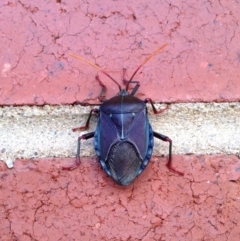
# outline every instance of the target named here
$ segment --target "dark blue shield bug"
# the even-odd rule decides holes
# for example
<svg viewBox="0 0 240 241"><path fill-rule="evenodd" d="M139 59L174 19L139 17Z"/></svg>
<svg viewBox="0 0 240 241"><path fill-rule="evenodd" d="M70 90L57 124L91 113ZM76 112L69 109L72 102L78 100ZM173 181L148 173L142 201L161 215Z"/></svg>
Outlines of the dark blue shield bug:
<svg viewBox="0 0 240 241"><path fill-rule="evenodd" d="M98 116L98 123L95 132L88 133L83 135L78 138L78 144L77 155L75 164L69 167L64 167L63 170L71 170L80 165L80 148L81 140L84 139L94 138L94 147L101 165L105 172L115 180L119 185L128 185L133 182L136 177L141 174L148 164L152 154L154 143L154 137L155 137L163 141L169 142L169 157L167 167L172 171L182 175L184 174L176 170L172 167L172 142L170 138L159 133L153 131L149 121L146 103L150 103L155 114L158 114L164 111L167 107L163 110L157 111L151 99L149 98L145 99L144 101L134 96L140 86L139 81L133 81L133 78L138 71L147 61L164 48L168 44L165 44L159 48L153 53L138 67L129 80L125 80L123 76L123 81L126 85L126 89L122 89L120 85L107 73L92 63L78 56L72 55L86 62L106 75L119 86L119 94L108 100L104 99L104 94L106 90L106 87L97 74L96 78L102 87L102 90L99 96L99 100L103 102L98 110L95 108L91 110L85 126L73 129L74 131L79 130L84 130L88 128L92 113L96 113ZM129 84L133 83L135 86L130 93L128 92ZM125 76L126 69L124 69L124 76Z"/></svg>

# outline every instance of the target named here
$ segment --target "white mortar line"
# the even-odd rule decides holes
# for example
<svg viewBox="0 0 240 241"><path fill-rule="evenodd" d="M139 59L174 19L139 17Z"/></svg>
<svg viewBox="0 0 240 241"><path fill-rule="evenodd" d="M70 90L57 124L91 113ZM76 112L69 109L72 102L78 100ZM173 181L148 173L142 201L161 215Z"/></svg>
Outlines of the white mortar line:
<svg viewBox="0 0 240 241"><path fill-rule="evenodd" d="M24 106L22 107L0 107L0 160L5 161L10 167L13 161L17 158L62 157L75 157L77 148L77 140L78 136L84 133L95 130L97 117L92 117L89 131L75 133L70 130L74 127L84 125L90 110L93 107L71 106L51 106L35 107ZM152 114L151 107L148 106L151 124L154 130L170 137L173 141L173 154L218 154L222 153L231 154L240 154L240 103L235 102L229 103L192 103L172 104L169 109L159 115ZM82 141L81 156L94 156L93 140L91 139L86 141ZM168 154L168 144L157 140L156 140L154 150L154 155Z"/></svg>

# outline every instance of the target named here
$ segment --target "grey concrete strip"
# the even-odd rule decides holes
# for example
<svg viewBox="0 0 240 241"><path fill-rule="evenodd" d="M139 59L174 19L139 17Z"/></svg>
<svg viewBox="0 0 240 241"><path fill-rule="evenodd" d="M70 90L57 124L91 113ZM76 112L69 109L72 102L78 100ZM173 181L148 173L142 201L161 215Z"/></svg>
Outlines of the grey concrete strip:
<svg viewBox="0 0 240 241"><path fill-rule="evenodd" d="M70 129L85 124L89 112L91 107L73 106L52 106L34 107L24 106L22 107L4 107L0 108L0 160L4 161L11 167L13 161L17 158L61 157L72 157L76 156L77 142L78 135L95 130L97 117L93 117L88 131L75 133ZM172 104L169 109L159 115L153 115L150 105L149 108L150 121L154 130L170 137L173 141L173 154L188 154L192 153L199 154L217 154L221 153L234 154L239 154L240 150L240 103L233 103L198 103ZM93 140L91 139L86 141L82 141L81 155L86 156L94 156ZM159 155L168 153L168 144L157 140L155 142L154 154Z"/></svg>

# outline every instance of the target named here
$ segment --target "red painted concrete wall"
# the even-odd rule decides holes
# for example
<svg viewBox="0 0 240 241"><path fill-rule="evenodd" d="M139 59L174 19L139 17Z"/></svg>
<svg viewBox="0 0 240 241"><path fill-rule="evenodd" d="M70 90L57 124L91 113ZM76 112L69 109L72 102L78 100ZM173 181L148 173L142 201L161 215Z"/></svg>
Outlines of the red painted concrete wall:
<svg viewBox="0 0 240 241"><path fill-rule="evenodd" d="M78 54L98 65L112 75L121 83L122 67L126 68L129 77L143 60L161 45L168 42L168 46L141 69L134 79L141 81L141 87L137 95L142 98L151 97L155 102L239 101L240 94L240 30L240 3L236 1L118 1L54 1L0 0L0 64L1 68L0 83L0 105L17 105L72 104L79 101L83 102L96 103L100 87L95 78L97 70L69 56L70 53ZM95 160L84 159L80 167L72 172L61 171L61 165L75 160L18 160L10 171L1 162L0 171L0 240L7 240L140 240L195 240L238 241L240 236L240 183L238 158L234 156L193 156L174 156L174 165L186 173L183 178L171 173L165 167L166 158L155 157L145 171L134 183L127 187L120 187L107 177ZM103 74L99 75L108 87L107 97L117 94L118 88Z"/></svg>
<svg viewBox="0 0 240 241"><path fill-rule="evenodd" d="M1 69L0 92L0 105L19 105L67 104L90 99L95 100L101 88L95 80L96 70L89 66L69 56L70 53L78 54L100 66L108 71L121 82L121 72L123 67L127 68L128 77L147 56L164 43L169 42L168 46L145 66L136 77L142 84L138 96L150 96L158 102L215 101L239 100L240 86L239 82L240 72L239 68L240 58L240 52L239 41L240 37L239 24L240 19L239 10L240 6L238 1L147 1L130 2L126 1L65 1L61 0L50 1L2 0L0 4L1 17L0 62ZM116 85L103 76L108 88L108 97L117 93Z"/></svg>
<svg viewBox="0 0 240 241"><path fill-rule="evenodd" d="M122 187L114 183L100 168L99 164L95 160L83 159L81 165L77 170L68 172L60 170L62 166L72 162L72 160L59 160L17 161L13 170L7 170L2 164L0 167L1 180L0 193L0 236L1 240L46 240L50 241L63 240L177 240L191 241L195 240L238 241L240 236L240 172L239 174L240 164L235 156L221 156L216 157L192 156L187 157L175 156L175 166L181 170L185 170L185 177L180 177L168 171L165 165L166 159L155 157L144 172L138 177L134 183L126 187Z"/></svg>

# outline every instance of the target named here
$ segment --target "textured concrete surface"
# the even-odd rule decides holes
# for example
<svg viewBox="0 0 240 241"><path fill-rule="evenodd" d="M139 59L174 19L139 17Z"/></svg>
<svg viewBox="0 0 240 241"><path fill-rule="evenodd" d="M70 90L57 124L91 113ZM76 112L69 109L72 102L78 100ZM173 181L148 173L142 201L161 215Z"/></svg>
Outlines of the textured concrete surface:
<svg viewBox="0 0 240 241"><path fill-rule="evenodd" d="M234 156L221 155L217 156L174 156L174 165L179 169L185 172L185 176L181 177L169 172L165 165L167 160L163 158L155 157L143 173L130 185L126 187L117 186L100 168L99 163L94 160L83 159L81 166L73 171L62 171L60 166L71 163L73 159L26 161L17 161L14 169L8 170L4 164L0 164L0 240L22 240L26 241L37 240L47 241L66 240L134 240L147 241L151 240L182 241L200 241L204 240L225 241L239 241L240 233L240 160Z"/></svg>
<svg viewBox="0 0 240 241"><path fill-rule="evenodd" d="M0 109L0 131L1 135L0 142L0 160L4 160L10 167L16 158L62 157L72 157L76 155L77 143L77 138L84 133L94 131L96 127L96 117L92 117L89 130L82 132L72 132L72 128L85 125L91 107L71 106L58 106L28 107L4 107ZM150 120L155 131L169 136L173 141L173 153L178 154L216 154L223 153L240 155L240 150L239 146L240 140L240 103L189 103L187 104L172 104L169 109L158 115L153 114L149 105ZM93 139L86 141L82 140L81 156L94 156ZM155 155L168 154L168 144L157 140L156 139L154 151ZM161 106L157 105L158 109Z"/></svg>
<svg viewBox="0 0 240 241"><path fill-rule="evenodd" d="M0 158L11 167L15 158L19 158L12 169L8 169L5 163L0 160L0 240L14 241L59 240L112 240L219 241L240 241L240 178L239 149L240 125L239 120L240 80L240 22L240 1L193 1L189 0L163 1L156 0L122 1L72 1L58 0L52 1L0 0L0 106L6 106L0 109ZM95 158L91 139L83 145L82 154L92 157L83 158L80 167L72 171L62 171L61 167L74 162L74 158L62 159L52 157L73 157L76 152L76 139L80 133L72 133L71 128L84 124L90 108L71 105L80 102L95 104L101 88L95 79L97 70L70 56L70 52L77 54L98 65L110 74L122 85L122 68L126 67L128 78L146 57L167 41L168 46L143 67L134 78L142 84L136 95L142 99L150 97L157 103L171 103L171 107L161 115L150 115L154 129L173 138L173 165L185 173L184 177L176 176L165 167L167 157L154 156L147 168L129 187L119 187L103 172ZM100 77L107 87L106 97L110 98L118 92L117 86L101 73ZM167 154L167 144L156 142L155 155ZM96 119L92 118L91 130L95 129Z"/></svg>
<svg viewBox="0 0 240 241"><path fill-rule="evenodd" d="M136 2L127 0L121 1L106 0L102 1L66 1L62 0L52 1L1 0L0 5L1 16L0 61L1 74L0 79L0 105L16 105L71 104L77 101L91 100L95 101L100 88L95 79L96 71L90 66L70 57L70 53L78 54L97 64L106 70L121 83L121 75L123 67L127 68L127 73L129 77L146 56L168 41L168 46L145 66L135 78L143 84L137 95L147 97L151 96L156 102L217 101L238 101L240 97L240 87L239 83L240 73L240 49L239 45L240 37L239 25L240 21L239 9L240 5L239 1L162 1L156 0L150 1L140 0ZM101 76L108 86L107 98L116 93L117 89L115 85L105 77Z"/></svg>

